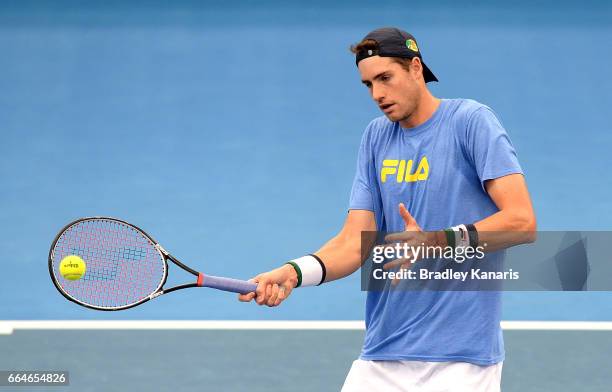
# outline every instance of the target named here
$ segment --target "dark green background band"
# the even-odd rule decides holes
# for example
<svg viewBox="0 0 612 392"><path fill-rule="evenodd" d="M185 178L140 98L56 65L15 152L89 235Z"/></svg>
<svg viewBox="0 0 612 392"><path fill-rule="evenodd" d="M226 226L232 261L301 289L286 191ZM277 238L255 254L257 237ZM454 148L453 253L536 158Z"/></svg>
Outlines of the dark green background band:
<svg viewBox="0 0 612 392"><path fill-rule="evenodd" d="M453 248L456 247L455 237L455 233L452 228L451 230L450 228L444 230L446 237L447 241L447 245L453 247Z"/></svg>
<svg viewBox="0 0 612 392"><path fill-rule="evenodd" d="M289 264L292 265L296 272L298 281L296 287L296 288L301 286L302 280L302 275L301 270L297 264L298 263L292 262L294 261L290 261L285 264Z"/></svg>

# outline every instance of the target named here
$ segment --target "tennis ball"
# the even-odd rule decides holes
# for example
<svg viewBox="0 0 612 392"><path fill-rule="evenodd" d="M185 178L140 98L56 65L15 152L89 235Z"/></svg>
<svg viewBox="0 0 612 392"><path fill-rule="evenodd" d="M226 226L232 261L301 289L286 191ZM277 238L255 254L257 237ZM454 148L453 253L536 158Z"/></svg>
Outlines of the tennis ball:
<svg viewBox="0 0 612 392"><path fill-rule="evenodd" d="M60 273L65 279L73 281L80 279L85 275L86 271L86 264L84 260L80 257L76 255L68 255L61 260L59 268Z"/></svg>

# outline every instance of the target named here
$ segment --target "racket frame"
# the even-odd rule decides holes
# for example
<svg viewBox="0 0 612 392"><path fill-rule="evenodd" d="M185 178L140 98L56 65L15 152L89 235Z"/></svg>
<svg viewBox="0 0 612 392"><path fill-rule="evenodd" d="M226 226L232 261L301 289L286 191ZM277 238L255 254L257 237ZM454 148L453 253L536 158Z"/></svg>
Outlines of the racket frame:
<svg viewBox="0 0 612 392"><path fill-rule="evenodd" d="M167 251L151 236L143 230L135 225L120 219L104 216L93 216L91 217L84 217L71 222L62 228L55 238L50 248L48 262L49 270L52 281L56 288L64 297L70 301L94 310L110 311L125 310L137 306L166 293L182 289L201 286L202 274L179 261ZM53 256L57 242L64 233L73 226L88 220L106 220L118 222L126 225L136 230L151 242L163 261L163 277L160 282L155 291L148 296L134 303L117 307L99 307L85 303L69 295L61 286L57 279L53 270ZM168 274L168 259L176 265L199 279L196 282L179 285L166 289L163 288L167 280Z"/></svg>

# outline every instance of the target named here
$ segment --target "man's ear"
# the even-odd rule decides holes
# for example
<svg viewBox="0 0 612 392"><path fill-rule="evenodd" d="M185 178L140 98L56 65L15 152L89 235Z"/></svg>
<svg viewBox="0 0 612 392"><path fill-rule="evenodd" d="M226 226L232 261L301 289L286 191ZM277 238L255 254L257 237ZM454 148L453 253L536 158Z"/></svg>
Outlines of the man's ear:
<svg viewBox="0 0 612 392"><path fill-rule="evenodd" d="M414 57L411 61L410 65L411 73L413 77L416 81L422 80L423 84L425 84L423 73L423 68L421 60L417 57Z"/></svg>
<svg viewBox="0 0 612 392"><path fill-rule="evenodd" d="M418 57L413 57L415 58L411 59L411 67L410 67L412 71L416 75L422 75L423 69L421 61Z"/></svg>

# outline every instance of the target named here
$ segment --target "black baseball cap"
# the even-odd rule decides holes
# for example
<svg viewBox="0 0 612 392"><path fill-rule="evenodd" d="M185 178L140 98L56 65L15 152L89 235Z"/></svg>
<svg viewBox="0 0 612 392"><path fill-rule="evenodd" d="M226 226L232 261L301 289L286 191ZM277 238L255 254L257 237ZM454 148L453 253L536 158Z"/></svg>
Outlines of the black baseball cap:
<svg viewBox="0 0 612 392"><path fill-rule="evenodd" d="M392 57L411 59L417 57L420 59L423 67L423 74L425 82L438 81L436 77L432 72L425 64L422 59L421 53L414 37L410 34L397 28L389 27L385 27L374 30L367 34L362 41L367 39L376 41L378 47L375 49L368 49L362 50L356 53L356 66L362 60L371 56Z"/></svg>

